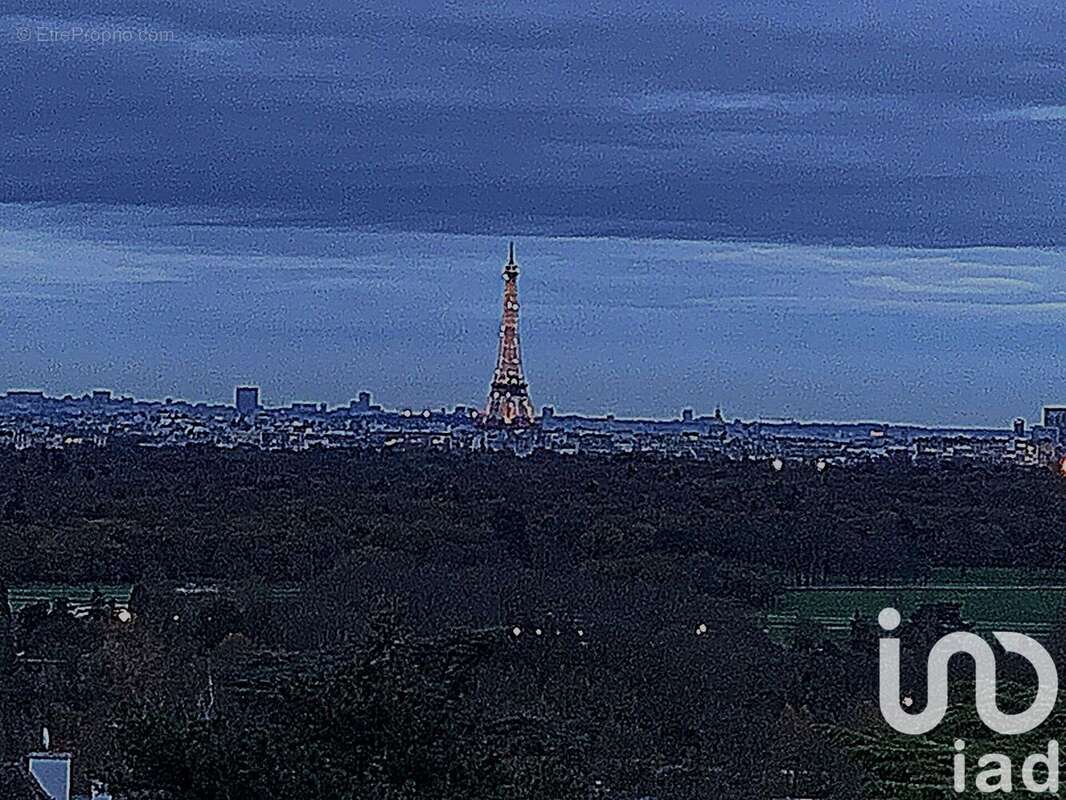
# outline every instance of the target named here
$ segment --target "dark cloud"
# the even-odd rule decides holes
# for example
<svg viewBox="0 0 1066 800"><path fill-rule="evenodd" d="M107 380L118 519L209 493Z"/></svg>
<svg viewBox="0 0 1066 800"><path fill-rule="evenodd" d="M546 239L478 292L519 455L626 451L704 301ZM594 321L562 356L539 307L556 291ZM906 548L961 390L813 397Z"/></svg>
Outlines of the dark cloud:
<svg viewBox="0 0 1066 800"><path fill-rule="evenodd" d="M118 4L60 3L6 4L0 28L7 45L0 71L0 200L266 207L280 219L322 223L351 222L463 231L496 230L924 244L1057 244L1066 240L1063 206L1066 20L1041 4L925 3L591 3L576 12L567 4L401 4L382 11L350 4L135 2ZM88 42L88 33L132 31L131 42ZM76 29L83 34L71 42L56 39Z"/></svg>

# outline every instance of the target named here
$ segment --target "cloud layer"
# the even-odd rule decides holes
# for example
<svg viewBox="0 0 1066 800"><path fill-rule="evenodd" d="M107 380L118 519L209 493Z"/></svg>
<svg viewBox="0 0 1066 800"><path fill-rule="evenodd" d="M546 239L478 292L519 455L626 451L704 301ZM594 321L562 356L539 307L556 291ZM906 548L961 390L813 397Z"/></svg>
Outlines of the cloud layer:
<svg viewBox="0 0 1066 800"><path fill-rule="evenodd" d="M260 3L54 2L8 3L2 19L0 199L11 201L90 202L266 207L282 220L387 224L406 229L691 237L906 245L1065 244L1066 149L1061 147L1066 90L1066 19L1040 2L875 2L609 3L412 3L393 5Z"/></svg>

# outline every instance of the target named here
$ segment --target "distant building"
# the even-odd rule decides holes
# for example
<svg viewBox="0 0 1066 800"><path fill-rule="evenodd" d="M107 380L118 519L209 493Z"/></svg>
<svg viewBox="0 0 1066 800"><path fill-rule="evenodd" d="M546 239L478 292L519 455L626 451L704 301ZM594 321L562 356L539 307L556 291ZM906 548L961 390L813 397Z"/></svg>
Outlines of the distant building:
<svg viewBox="0 0 1066 800"><path fill-rule="evenodd" d="M1044 406L1042 410L1042 424L1046 427L1053 427L1060 428L1066 426L1066 406Z"/></svg>
<svg viewBox="0 0 1066 800"><path fill-rule="evenodd" d="M349 408L352 413L367 413L371 411L371 394L367 391L360 391L357 400L352 400Z"/></svg>
<svg viewBox="0 0 1066 800"><path fill-rule="evenodd" d="M1015 418L1013 425L1013 432L1016 437L1023 437L1025 434L1026 426L1026 422L1024 418Z"/></svg>
<svg viewBox="0 0 1066 800"><path fill-rule="evenodd" d="M1060 429L1056 427L1050 427L1042 425L1034 425L1031 429L1031 436L1036 441L1049 441L1057 444L1060 440Z"/></svg>
<svg viewBox="0 0 1066 800"><path fill-rule="evenodd" d="M44 729L44 750L30 754L18 763L0 764L0 800L68 800L80 798L95 800L113 800L105 784L95 780L91 782L91 796L72 795L72 757L70 753L54 752L49 749L48 731Z"/></svg>
<svg viewBox="0 0 1066 800"><path fill-rule="evenodd" d="M9 390L6 395L7 400L19 406L38 406L44 404L46 398L43 391L37 390Z"/></svg>
<svg viewBox="0 0 1066 800"><path fill-rule="evenodd" d="M691 423L694 418L694 412L692 408L686 408L682 410L682 421L686 423Z"/></svg>
<svg viewBox="0 0 1066 800"><path fill-rule="evenodd" d="M71 755L67 753L42 752L30 754L28 758L28 766L30 774L47 796L53 800L69 800L71 784Z"/></svg>
<svg viewBox="0 0 1066 800"><path fill-rule="evenodd" d="M1050 431L1054 431L1056 440L1060 442L1066 440L1066 406L1044 406L1042 410L1042 427Z"/></svg>
<svg viewBox="0 0 1066 800"><path fill-rule="evenodd" d="M252 416L259 410L259 387L236 387L235 405L237 413L243 416Z"/></svg>
<svg viewBox="0 0 1066 800"><path fill-rule="evenodd" d="M111 402L112 394L110 390L93 390L91 396L91 400L94 405L106 405Z"/></svg>

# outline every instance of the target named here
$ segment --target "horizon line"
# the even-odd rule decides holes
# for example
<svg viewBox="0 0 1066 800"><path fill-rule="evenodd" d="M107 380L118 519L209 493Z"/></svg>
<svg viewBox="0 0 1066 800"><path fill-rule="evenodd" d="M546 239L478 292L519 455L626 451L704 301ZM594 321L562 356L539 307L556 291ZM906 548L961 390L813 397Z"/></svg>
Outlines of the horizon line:
<svg viewBox="0 0 1066 800"><path fill-rule="evenodd" d="M868 418L840 419L783 417L776 416L744 418L736 415L730 419L723 415L722 424L752 424L818 426L867 426L889 428L917 428L931 430L970 431L1010 431L1014 420L1023 420L1027 427L1041 425L1042 421L1032 423L1028 417L1018 415L1002 428L991 425L881 420ZM199 400L182 397L138 397L133 394L125 394L106 387L96 387L79 394L67 392L62 395L49 395L47 389L31 387L8 387L0 397L7 400L12 394L39 395L44 399L62 402L92 399L93 392L107 392L111 401L128 401L147 404L204 406L230 409L234 408L234 401ZM620 416L613 411L558 411L554 403L545 403L539 407L542 413L545 408L552 408L551 418L580 418L594 421L637 422L683 422L682 416L672 417L645 416L640 413ZM378 413L401 414L406 411L416 415L427 411L432 414L453 413L455 408L480 410L482 403L452 403L450 412L446 406L417 408L413 405L388 408L379 405ZM291 409L295 405L325 405L327 414L351 407L342 403L333 404L320 400L291 400L287 405L261 406L266 411ZM704 421L714 418L712 412L693 416L693 422ZM257 384L234 384L234 392L239 388L262 389ZM1043 404L1041 409L1065 407L1054 404ZM690 406L682 406L681 411L694 409ZM349 404L356 401L357 396L349 399Z"/></svg>

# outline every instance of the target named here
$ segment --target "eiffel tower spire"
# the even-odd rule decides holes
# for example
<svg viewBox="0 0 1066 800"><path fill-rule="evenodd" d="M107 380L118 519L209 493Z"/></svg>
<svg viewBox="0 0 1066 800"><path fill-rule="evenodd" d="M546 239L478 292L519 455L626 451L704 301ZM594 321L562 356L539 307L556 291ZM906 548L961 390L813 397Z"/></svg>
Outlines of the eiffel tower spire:
<svg viewBox="0 0 1066 800"><path fill-rule="evenodd" d="M485 424L493 426L527 426L535 423L533 406L529 398L528 387L522 369L518 327L519 321L519 309L517 283L519 271L514 255L514 241L509 246L508 260L503 270L504 287L502 316L496 365L489 393L485 414Z"/></svg>

